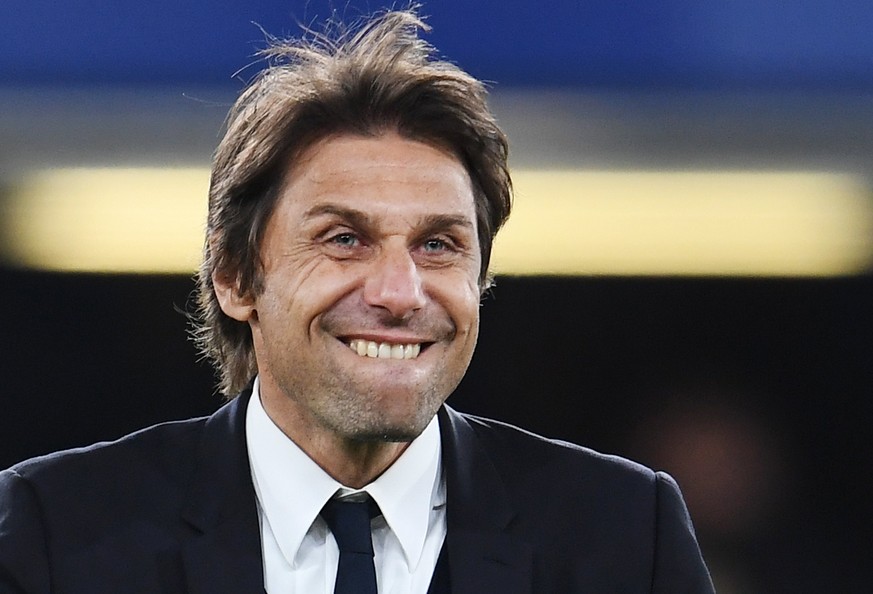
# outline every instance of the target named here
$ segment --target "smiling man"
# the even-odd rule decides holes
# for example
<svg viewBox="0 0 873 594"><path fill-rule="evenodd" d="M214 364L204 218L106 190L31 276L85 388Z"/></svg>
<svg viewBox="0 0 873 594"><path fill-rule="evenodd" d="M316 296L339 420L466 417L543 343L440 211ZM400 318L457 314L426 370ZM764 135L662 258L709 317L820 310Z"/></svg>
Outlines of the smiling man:
<svg viewBox="0 0 873 594"><path fill-rule="evenodd" d="M288 437L330 475L347 486L361 488L381 475L426 427L466 372L475 345L478 327L480 253L473 192L469 175L450 150L400 136L395 130L376 130L363 137L336 131L305 150L289 166L261 242L262 288L257 294L241 291L234 272L213 274L218 302L226 316L250 326L257 367L260 400L267 414Z"/></svg>
<svg viewBox="0 0 873 594"><path fill-rule="evenodd" d="M573 445L541 438L505 424L458 413L444 404L465 373L477 342L480 297L489 284L488 266L493 237L509 215L511 196L506 140L487 107L483 85L456 67L435 59L416 33L424 26L412 11L388 12L336 37L277 45L269 52L276 58L236 102L214 159L204 262L199 273L198 344L215 363L230 402L210 417L155 426L120 440L24 462L0 474L0 592L42 593L147 592L349 594L652 592L665 594L713 592L679 488L668 475Z"/></svg>

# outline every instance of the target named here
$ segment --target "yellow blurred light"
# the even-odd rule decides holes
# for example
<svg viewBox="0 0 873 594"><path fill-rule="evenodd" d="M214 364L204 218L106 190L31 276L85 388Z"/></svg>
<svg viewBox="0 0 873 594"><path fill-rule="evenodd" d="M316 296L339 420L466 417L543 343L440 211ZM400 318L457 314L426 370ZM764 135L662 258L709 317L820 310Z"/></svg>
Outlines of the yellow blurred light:
<svg viewBox="0 0 873 594"><path fill-rule="evenodd" d="M873 258L873 203L868 186L851 175L814 172L739 172L571 171L514 170L516 197L513 215L494 245L493 268L497 274L823 276L856 274L869 269ZM163 273L191 273L197 266L202 246L209 172L205 169L113 168L81 169L42 170L23 182L5 205L2 225L9 258L31 268L65 271Z"/></svg>
<svg viewBox="0 0 873 594"><path fill-rule="evenodd" d="M205 224L209 171L201 168L77 168L39 171L25 182L13 196L5 226L14 259L27 266L40 269L64 271L159 273L192 273L197 267L201 254Z"/></svg>
<svg viewBox="0 0 873 594"><path fill-rule="evenodd" d="M830 276L856 274L869 269L873 255L873 203L868 186L852 175L815 172L528 171L522 170L513 173L516 195L513 215L496 240L493 267L497 274L647 275Z"/></svg>

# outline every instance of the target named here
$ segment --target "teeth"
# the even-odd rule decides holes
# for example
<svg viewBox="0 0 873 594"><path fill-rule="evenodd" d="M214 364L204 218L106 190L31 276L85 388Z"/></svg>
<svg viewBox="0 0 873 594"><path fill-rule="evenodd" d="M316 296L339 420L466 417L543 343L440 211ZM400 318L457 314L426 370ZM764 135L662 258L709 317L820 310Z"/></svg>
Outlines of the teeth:
<svg viewBox="0 0 873 594"><path fill-rule="evenodd" d="M349 347L360 356L364 357L388 359L414 359L420 354L421 344L400 344L378 343L371 341L356 339L349 342Z"/></svg>

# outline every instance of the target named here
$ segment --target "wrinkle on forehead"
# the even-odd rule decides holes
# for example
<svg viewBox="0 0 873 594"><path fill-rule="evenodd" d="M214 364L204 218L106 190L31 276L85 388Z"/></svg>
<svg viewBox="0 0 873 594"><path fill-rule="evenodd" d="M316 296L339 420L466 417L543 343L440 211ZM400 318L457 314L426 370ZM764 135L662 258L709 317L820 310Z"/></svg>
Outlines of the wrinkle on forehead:
<svg viewBox="0 0 873 594"><path fill-rule="evenodd" d="M334 177L341 175L345 176L357 170L362 172L379 170L384 181L399 184L411 183L404 171L415 171L425 179L431 178L436 182L445 181L445 177L422 163L426 156L432 157L434 151L444 156L465 188L472 192L472 183L469 173L454 153L437 144L408 138L392 132L374 136L367 136L352 134L343 134L327 136L306 149L291 162L286 173L285 187L303 178L315 185L329 184ZM375 162L370 158L373 144L391 140L398 140L404 142L408 149L402 162ZM329 145L331 151L339 153L333 160L322 160L317 157ZM349 185L357 185L358 180L348 180Z"/></svg>

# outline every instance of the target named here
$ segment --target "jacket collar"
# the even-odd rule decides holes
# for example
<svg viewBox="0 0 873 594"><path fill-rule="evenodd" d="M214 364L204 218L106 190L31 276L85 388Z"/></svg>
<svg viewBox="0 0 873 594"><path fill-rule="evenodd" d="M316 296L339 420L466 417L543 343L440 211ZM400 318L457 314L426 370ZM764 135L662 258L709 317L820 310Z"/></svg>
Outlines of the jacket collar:
<svg viewBox="0 0 873 594"><path fill-rule="evenodd" d="M189 592L196 594L233 594L263 591L263 572L258 511L252 483L245 436L245 416L251 392L249 388L206 420L199 455L198 464L193 473L182 517L194 530L195 536L186 542L183 553Z"/></svg>
<svg viewBox="0 0 873 594"><path fill-rule="evenodd" d="M447 491L447 542L452 594L471 594L483 592L500 592L504 594L529 594L532 590L532 550L530 545L513 537L509 530L516 513L504 482L478 438L474 425L477 421L461 415L445 405L439 413Z"/></svg>

